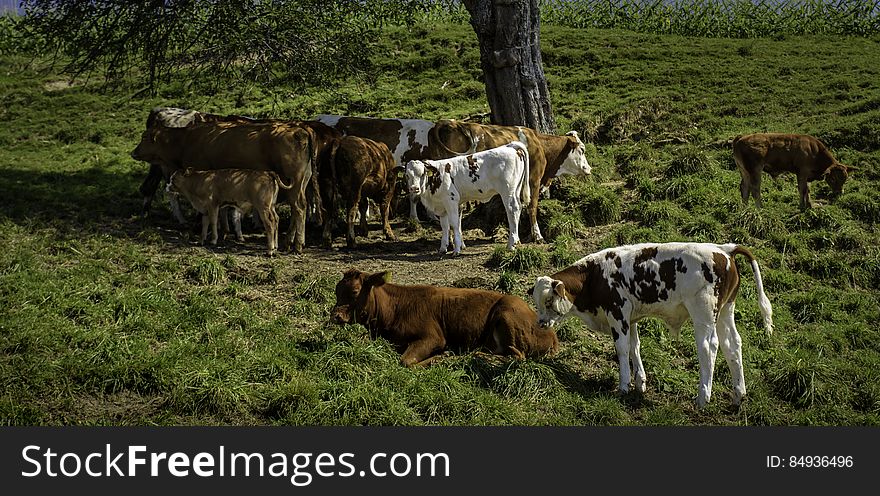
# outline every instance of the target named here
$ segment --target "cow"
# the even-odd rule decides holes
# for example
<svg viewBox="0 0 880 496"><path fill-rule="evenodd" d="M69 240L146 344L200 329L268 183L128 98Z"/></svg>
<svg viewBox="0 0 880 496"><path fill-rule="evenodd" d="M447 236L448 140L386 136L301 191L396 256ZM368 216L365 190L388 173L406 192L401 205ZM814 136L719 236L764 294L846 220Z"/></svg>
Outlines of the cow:
<svg viewBox="0 0 880 496"><path fill-rule="evenodd" d="M743 370L741 338L734 323L734 308L740 280L734 257L739 254L749 259L756 282L759 307L767 334L772 333L772 308L764 290L757 260L747 248L733 244L689 243L645 243L609 248L586 256L574 264L550 276L540 276L531 290L541 327L552 327L568 316L577 316L591 329L611 334L614 340L619 364L619 388L621 392L628 392L631 378L631 362L635 388L642 393L646 390L645 370L641 360L637 322L646 317L657 317L664 320L674 338L678 337L681 326L688 318L692 319L700 367L700 383L697 403L701 408L710 400L715 357L719 343L726 359L733 381L733 402L738 405L746 394Z"/></svg>
<svg viewBox="0 0 880 496"><path fill-rule="evenodd" d="M426 120L414 119L378 118L321 114L315 117L316 121L332 127L346 136L356 136L383 143L388 147L391 153L395 166L404 166L409 160L428 158L444 158L448 155L438 156L432 156L428 149L428 135L434 123ZM409 217L414 220L418 221L417 204L417 199L411 197Z"/></svg>
<svg viewBox="0 0 880 496"><path fill-rule="evenodd" d="M798 134L766 133L755 133L736 137L733 141L733 155L741 176L740 189L743 203L747 204L751 194L757 207L761 209L761 172L766 172L776 179L781 173L792 173L796 175L800 199L799 206L802 211L812 206L809 196L809 182L824 179L835 196L841 193L850 169L836 160L823 142L813 136Z"/></svg>
<svg viewBox="0 0 880 496"><path fill-rule="evenodd" d="M240 122L215 122L193 123L186 127L173 128L154 126L145 131L140 142L131 154L133 159L160 164L164 170L172 170L188 167L199 169L214 169L235 168L274 171L286 182L294 186L285 194L291 206L291 223L283 245L292 247L297 254L302 252L305 242L306 191L310 184L316 158L312 133L298 124L279 122L244 123Z"/></svg>
<svg viewBox="0 0 880 496"><path fill-rule="evenodd" d="M524 300L515 296L482 289L439 287L424 285L399 285L390 282L390 271L367 273L355 269L349 269L335 287L336 302L331 312L331 321L338 324L360 323L369 330L371 338L381 337L391 342L401 354L400 363L407 367L428 363L445 350L463 351L484 349L495 354L511 356L521 359L554 354L558 348L558 341L555 331L538 327L535 313Z"/></svg>
<svg viewBox="0 0 880 496"><path fill-rule="evenodd" d="M530 194L528 185L529 169L529 155L526 146L517 140L502 146L465 156L439 160L414 160L407 163L404 174L408 190L412 195L419 197L426 209L439 216L442 234L440 249L441 255L446 253L449 243L449 228L451 223L454 239L454 255L458 255L463 247L460 204L470 201L487 201L497 195L501 197L507 216L509 228L508 249L513 249L519 242L518 228L522 207L529 204Z"/></svg>
<svg viewBox="0 0 880 496"><path fill-rule="evenodd" d="M278 216L274 207L280 187L289 191L293 186L284 184L275 172L260 170L234 169L203 170L199 171L189 168L183 171L179 170L173 172L166 189L170 194L184 196L202 216L202 225L201 242L205 243L209 226L212 230L211 244L216 246L218 239L218 218L220 207L230 205L238 211L247 212L253 209L259 216L264 227L267 240L267 255L272 256L277 251L278 239Z"/></svg>
<svg viewBox="0 0 880 496"><path fill-rule="evenodd" d="M562 136L541 133L527 127L490 125L452 120L441 120L436 122L429 134L429 152L441 156L454 156L497 147L513 141L521 141L527 145L530 161L529 181L530 201L527 207L531 228L531 239L535 242L544 242L537 221L538 200L542 189L549 187L554 178L564 175L587 175L591 173L591 168L585 156L585 145L580 139L576 131L571 131Z"/></svg>
<svg viewBox="0 0 880 496"><path fill-rule="evenodd" d="M331 242L332 217L337 213L337 197L341 200L346 213L347 229L346 241L349 248L356 247L355 219L360 211L360 226L363 236L367 234L367 213L368 199L372 199L380 206L384 236L388 240L396 240L396 236L390 226L389 213L396 180L393 158L387 146L383 143L354 136L344 136L335 140L330 150L330 156L320 171L321 196L324 210L331 213L325 219L323 227L323 245L329 249Z"/></svg>
<svg viewBox="0 0 880 496"><path fill-rule="evenodd" d="M189 126L196 123L230 121L245 122L259 122L259 120L244 116L211 114L193 110L173 107L156 107L149 114L146 123L146 131L156 127L180 128ZM163 169L160 163L151 163L147 176L140 186L139 191L143 198L142 205L142 215L147 215L160 182L164 179L167 184L173 170L167 168ZM172 196L169 200L174 218L181 224L185 224L186 220L181 211L176 197Z"/></svg>
<svg viewBox="0 0 880 496"><path fill-rule="evenodd" d="M315 155L311 186L306 193L311 197L308 202L309 213L318 225L322 223L322 212L317 180L319 175L318 170L329 158L329 151L333 141L342 135L338 131L320 122L273 119L260 119L238 115L221 115L186 109L171 107L157 107L152 110L147 118L146 129L150 130L154 127L183 128L200 123L226 122L255 124L264 123L287 123L301 126L311 133L312 143ZM159 184L163 178L167 182L173 170L167 167L163 170L161 164L151 164L148 174L139 190L144 199L142 212L146 215ZM186 223L174 196L170 200L173 216L182 224ZM239 217L234 215L233 219L236 225L237 233L241 231Z"/></svg>

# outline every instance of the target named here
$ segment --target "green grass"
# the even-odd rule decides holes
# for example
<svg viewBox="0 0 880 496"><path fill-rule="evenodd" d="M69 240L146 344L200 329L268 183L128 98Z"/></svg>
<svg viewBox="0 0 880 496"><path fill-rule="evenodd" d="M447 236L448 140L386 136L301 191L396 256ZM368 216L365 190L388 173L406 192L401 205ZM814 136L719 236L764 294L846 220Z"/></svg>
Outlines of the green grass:
<svg viewBox="0 0 880 496"><path fill-rule="evenodd" d="M498 250L475 262L492 276L450 273L449 284L495 288L521 296L537 275L550 273L595 249L624 243L683 240L745 243L757 256L774 309L775 334L765 336L750 269L745 264L735 318L742 333L748 400L739 410L728 404L729 373L719 357L713 401L701 412L694 405L699 370L689 325L675 342L656 319L639 323L649 392L617 396L617 364L610 337L594 334L574 319L557 329L563 348L556 357L519 362L473 354L452 355L425 369L402 369L397 351L383 340L372 340L360 325L338 326L327 323L338 276L284 255L273 258L194 245L195 235L177 227L164 206L154 205L155 218L141 221L137 189L147 169L127 156L138 140L150 107L169 105L258 116L307 118L317 113L368 114L391 117L460 118L486 112L476 40L467 24L441 24L386 29L372 63L377 73L297 93L258 88L201 94L178 84L162 87L154 98L130 97L137 85L104 91L97 82L77 79L71 86L42 62L14 52L1 55L0 94L0 238L0 422L5 424L466 425L877 425L880 418L880 334L880 233L876 224L880 210L880 104L880 38L804 35L741 40L543 26L542 49L559 131L578 130L588 141L593 177L560 179L540 205L539 221L548 244ZM813 133L827 142L841 161L859 168L833 204L823 183L810 187L818 208L800 213L793 177L763 181L764 209L739 205L739 177L724 141L740 133L764 130Z"/></svg>

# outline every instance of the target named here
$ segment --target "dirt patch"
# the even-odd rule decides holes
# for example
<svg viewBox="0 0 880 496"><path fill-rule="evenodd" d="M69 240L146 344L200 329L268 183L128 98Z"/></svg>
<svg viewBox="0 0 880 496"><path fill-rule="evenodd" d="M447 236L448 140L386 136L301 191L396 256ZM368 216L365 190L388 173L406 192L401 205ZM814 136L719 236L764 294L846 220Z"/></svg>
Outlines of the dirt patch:
<svg viewBox="0 0 880 496"><path fill-rule="evenodd" d="M67 80L59 80L55 81L46 82L43 86L45 91L51 92L62 91L70 88L76 85L74 82Z"/></svg>

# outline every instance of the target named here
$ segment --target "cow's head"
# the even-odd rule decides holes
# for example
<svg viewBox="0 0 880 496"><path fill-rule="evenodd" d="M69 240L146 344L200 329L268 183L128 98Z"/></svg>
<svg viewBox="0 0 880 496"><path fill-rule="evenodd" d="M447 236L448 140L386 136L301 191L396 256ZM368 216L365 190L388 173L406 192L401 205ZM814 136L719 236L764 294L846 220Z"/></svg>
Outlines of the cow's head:
<svg viewBox="0 0 880 496"><path fill-rule="evenodd" d="M848 177L848 167L839 163L835 163L823 172L823 177L834 195L838 195L842 193L843 186Z"/></svg>
<svg viewBox="0 0 880 496"><path fill-rule="evenodd" d="M430 183L434 182L439 174L438 169L420 160L412 160L407 163L405 167L404 176L407 190L413 197L421 194L428 190L431 185ZM436 186L432 188L436 192Z"/></svg>
<svg viewBox="0 0 880 496"><path fill-rule="evenodd" d="M184 170L175 170L171 175L167 183L166 192L170 194L177 195L181 194L183 186L182 185L186 178L191 177L194 171L191 167Z"/></svg>
<svg viewBox="0 0 880 496"><path fill-rule="evenodd" d="M564 319L572 309L574 305L566 296L566 290L562 281L553 279L546 276L542 276L537 278L535 285L531 291L537 309L538 321L539 326L543 328L552 327Z"/></svg>
<svg viewBox="0 0 880 496"><path fill-rule="evenodd" d="M390 281L391 277L390 271L384 271L370 274L354 269L350 269L343 274L343 278L337 284L335 290L336 302L331 312L331 321L338 324L358 323L366 324L365 312L370 295L374 288L378 287Z"/></svg>
<svg viewBox="0 0 880 496"><path fill-rule="evenodd" d="M165 133L160 129L155 126L144 131L140 142L131 153L131 157L136 160L152 163L163 161L160 152L165 142Z"/></svg>
<svg viewBox="0 0 880 496"><path fill-rule="evenodd" d="M563 154L567 153L555 176L570 175L587 175L591 173L591 166L589 165L585 155L585 146L579 137L577 131L571 131L566 134L567 141L565 150L563 150Z"/></svg>

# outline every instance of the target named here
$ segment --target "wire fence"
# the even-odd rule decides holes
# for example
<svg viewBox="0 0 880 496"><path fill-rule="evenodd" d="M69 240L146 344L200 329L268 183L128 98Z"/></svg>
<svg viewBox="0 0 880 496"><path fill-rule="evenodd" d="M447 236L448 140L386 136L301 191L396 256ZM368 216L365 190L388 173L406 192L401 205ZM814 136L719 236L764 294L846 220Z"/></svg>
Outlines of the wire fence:
<svg viewBox="0 0 880 496"><path fill-rule="evenodd" d="M854 36L870 36L880 33L880 0L606 0L539 0L542 23L578 28L623 29L648 33L714 37L747 38L819 34ZM435 20L466 22L470 18L459 0L439 0L427 15Z"/></svg>

